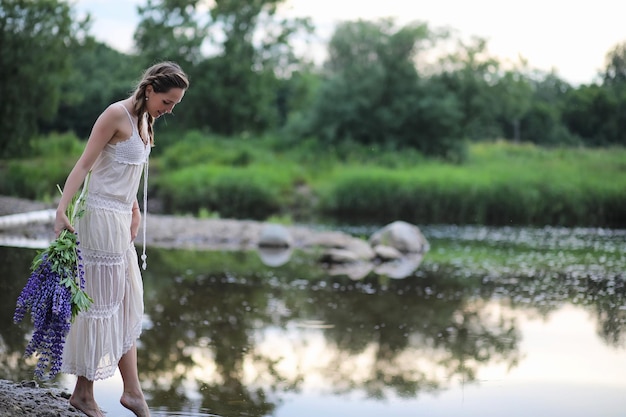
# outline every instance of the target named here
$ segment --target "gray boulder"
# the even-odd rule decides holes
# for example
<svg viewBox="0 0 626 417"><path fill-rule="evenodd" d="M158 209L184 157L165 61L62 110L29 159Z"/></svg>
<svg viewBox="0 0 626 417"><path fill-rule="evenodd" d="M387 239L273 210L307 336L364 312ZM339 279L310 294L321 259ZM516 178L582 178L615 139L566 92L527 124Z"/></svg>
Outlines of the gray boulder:
<svg viewBox="0 0 626 417"><path fill-rule="evenodd" d="M429 247L429 243L423 235L418 227L412 224L402 221L396 221L389 224L377 231L369 238L369 242L372 247L380 245L388 246L394 248L403 253L423 253L428 251Z"/></svg>
<svg viewBox="0 0 626 417"><path fill-rule="evenodd" d="M282 225L276 224L265 224L261 229L259 234L258 245L259 247L270 248L282 248L291 247L293 244L293 239L288 229Z"/></svg>
<svg viewBox="0 0 626 417"><path fill-rule="evenodd" d="M399 279L405 278L412 274L419 266L422 260L423 254L411 254L389 262L385 262L376 266L374 272L378 275L386 276L390 278Z"/></svg>
<svg viewBox="0 0 626 417"><path fill-rule="evenodd" d="M257 249L258 256L264 264L268 266L275 267L285 264L289 261L292 254L293 249L290 247L272 247L262 246Z"/></svg>
<svg viewBox="0 0 626 417"><path fill-rule="evenodd" d="M398 250L396 248L384 245L376 245L373 249L378 259L384 261L396 260L402 258L403 254Z"/></svg>
<svg viewBox="0 0 626 417"><path fill-rule="evenodd" d="M334 264L339 264L354 263L360 260L357 254L349 250L343 249L330 248L323 251L319 258L320 262Z"/></svg>

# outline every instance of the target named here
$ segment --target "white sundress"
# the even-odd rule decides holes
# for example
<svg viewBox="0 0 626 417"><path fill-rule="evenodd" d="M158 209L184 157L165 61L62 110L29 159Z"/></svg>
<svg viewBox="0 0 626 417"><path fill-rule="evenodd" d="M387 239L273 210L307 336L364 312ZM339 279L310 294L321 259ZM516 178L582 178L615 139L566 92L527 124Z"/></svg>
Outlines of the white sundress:
<svg viewBox="0 0 626 417"><path fill-rule="evenodd" d="M130 114L123 105L119 103L128 114L133 133L129 139L115 144L107 144L92 167L87 196L85 213L77 222L76 228L85 271L85 290L94 302L88 311L79 313L72 324L64 346L61 372L85 377L91 381L103 379L113 376L121 358L132 346L141 333L143 310L143 286L136 249L131 241L130 230L133 203L136 198L141 177L144 171L144 269L145 265L145 237L147 166L151 145L145 145Z"/></svg>

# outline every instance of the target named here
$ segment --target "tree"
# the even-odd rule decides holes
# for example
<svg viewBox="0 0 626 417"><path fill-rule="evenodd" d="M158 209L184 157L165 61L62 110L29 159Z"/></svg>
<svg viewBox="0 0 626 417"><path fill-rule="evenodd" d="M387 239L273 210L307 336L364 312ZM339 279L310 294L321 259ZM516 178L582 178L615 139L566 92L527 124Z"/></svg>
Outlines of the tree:
<svg viewBox="0 0 626 417"><path fill-rule="evenodd" d="M626 107L622 104L626 102L626 89L613 89L593 84L588 86L584 85L575 90L571 90L567 95L564 101L563 112L563 121L566 127L574 134L582 138L585 144L592 146L626 145L626 136L623 132L623 127L626 122Z"/></svg>
<svg viewBox="0 0 626 417"><path fill-rule="evenodd" d="M143 67L134 56L128 55L111 48L105 44L88 38L85 42L72 48L68 53L71 64L70 76L67 81L61 85L61 97L57 115L52 121L40 123L40 128L42 132L56 131L61 132L72 131L80 138L87 138L96 119L103 110L110 104L129 96Z"/></svg>
<svg viewBox="0 0 626 417"><path fill-rule="evenodd" d="M344 22L337 26L328 47L328 59L325 64L326 78L320 89L312 110L312 122L309 131L326 143L337 143L348 139L364 144L377 144L384 143L397 145L406 140L402 132L416 107L418 75L413 62L417 41L428 33L425 25L415 26L394 32L393 21L387 20L376 22L364 21Z"/></svg>
<svg viewBox="0 0 626 417"><path fill-rule="evenodd" d="M421 81L415 65L416 56L424 43L431 41L432 34L426 24L416 23L397 28L392 20L381 20L376 22L359 20L350 22L344 22L337 26L328 47L329 57L325 64L326 74L310 113L310 122L303 133L317 137L324 143L335 144L346 141L392 148L413 147L428 154L445 155L452 140L460 138L454 100L447 94L437 96L429 95L435 90Z"/></svg>
<svg viewBox="0 0 626 417"><path fill-rule="evenodd" d="M202 8L206 3L196 0L150 0L145 7L139 9L142 19L135 36L140 55L148 60L167 59L179 60L190 76L192 86L181 106L181 118L187 127L206 129L229 135L248 131L257 132L277 126L284 117L280 115L278 101L281 78L289 77L290 72L298 68L298 60L293 52L291 41L296 33L312 30L307 19L278 19L276 15L277 6L285 0L215 0L207 12ZM155 32L162 39L153 40Z"/></svg>
<svg viewBox="0 0 626 417"><path fill-rule="evenodd" d="M0 156L24 154L28 151L29 140L37 130L38 122L51 120L56 114L60 99L61 87L70 75L70 61L67 53L79 40L80 33L86 28L87 21L80 22L73 20L71 7L67 2L58 0L42 0L38 1L18 0L3 0L0 4L0 80L0 126L2 132L0 139Z"/></svg>
<svg viewBox="0 0 626 417"><path fill-rule="evenodd" d="M626 42L618 44L606 54L606 66L603 75L604 84L609 86L622 85L622 86L626 85Z"/></svg>
<svg viewBox="0 0 626 417"><path fill-rule="evenodd" d="M570 84L563 80L554 72L546 73L542 71L535 70L527 77L532 90L532 96L528 110L521 119L521 124L523 131L523 140L538 144L550 146L559 145L580 145L580 138L569 131L562 121L562 114L565 100L572 88Z"/></svg>
<svg viewBox="0 0 626 417"><path fill-rule="evenodd" d="M494 87L499 79L500 63L487 53L487 42L480 38L474 38L468 43L459 41L457 50L440 61L441 72L432 78L444 84L447 88L457 99L461 107L462 117L460 128L466 137L473 140L502 137L502 132L497 121L497 110L499 105Z"/></svg>
<svg viewBox="0 0 626 417"><path fill-rule="evenodd" d="M499 79L495 86L495 91L499 105L497 106L496 111L505 122L511 128L514 142L520 142L522 134L520 130L520 125L522 119L530 109L533 92L532 87L527 77L521 69L507 70Z"/></svg>
<svg viewBox="0 0 626 417"><path fill-rule="evenodd" d="M144 61L144 66L148 66L162 60L170 60L175 61L185 68L191 67L202 59L202 46L208 35L208 23L202 23L197 20L197 9L201 0L148 0L145 6L138 6L140 21L134 35L135 44Z"/></svg>

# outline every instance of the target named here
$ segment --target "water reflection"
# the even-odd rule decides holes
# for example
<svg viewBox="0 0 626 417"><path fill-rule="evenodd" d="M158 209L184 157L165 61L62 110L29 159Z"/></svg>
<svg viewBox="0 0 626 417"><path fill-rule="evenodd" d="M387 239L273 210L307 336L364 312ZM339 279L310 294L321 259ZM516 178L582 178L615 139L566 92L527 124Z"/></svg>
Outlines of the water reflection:
<svg viewBox="0 0 626 417"><path fill-rule="evenodd" d="M35 252L31 250L4 248L0 247L0 293L0 378L16 381L33 379L34 361L24 361L23 354L27 344L27 337L31 329L26 326L18 326L13 324L13 316L17 298L30 273L30 264Z"/></svg>
<svg viewBox="0 0 626 417"><path fill-rule="evenodd" d="M289 247L285 248L281 247L277 248L267 247L261 247L256 250L261 260L265 265L273 267L277 267L283 265L287 263L291 257L294 248Z"/></svg>
<svg viewBox="0 0 626 417"><path fill-rule="evenodd" d="M189 376L194 376L196 387L202 398L201 407L219 415L243 415L262 416L271 414L275 406L266 399L268 391L289 390L292 383L275 371L273 361L257 355L251 363L260 372L272 375L271 383L263 388L251 387L242 380L245 360L254 354L256 331L270 325L274 318L268 312L269 297L257 277L251 276L241 284L226 273L209 276L201 273L188 271L184 277L178 277L170 285L158 287L146 285L146 313L151 322L140 339L146 348L140 350L139 361L143 379L151 382L150 389L156 406L179 410L178 397L169 394L184 392L183 383L189 383Z"/></svg>
<svg viewBox="0 0 626 417"><path fill-rule="evenodd" d="M599 341L616 348L623 348L626 319L624 279L614 272L536 269L533 276L505 267L485 273L467 273L467 266L423 260L417 272L405 279L396 279L391 275L367 275L356 281L345 275L331 275L308 256L299 252L289 253L289 261L269 268L256 252L201 252L150 249L151 264L144 276L146 309L145 324L138 353L141 376L152 408L169 415L204 416L277 416L290 400L314 389L334 398L350 398L357 393L382 404L390 400L422 398L427 393L444 393L455 384L478 389L482 384L481 375L492 369L515 370L524 359L522 321L534 317L544 318L570 304L584 308L594 318ZM34 251L26 249L0 248L0 269L3 290L0 294L1 378L16 380L32 378L33 363L22 360L29 328L11 324L15 300L24 283ZM356 404L350 413L364 415L364 410ZM305 415L306 410L300 408L294 415Z"/></svg>

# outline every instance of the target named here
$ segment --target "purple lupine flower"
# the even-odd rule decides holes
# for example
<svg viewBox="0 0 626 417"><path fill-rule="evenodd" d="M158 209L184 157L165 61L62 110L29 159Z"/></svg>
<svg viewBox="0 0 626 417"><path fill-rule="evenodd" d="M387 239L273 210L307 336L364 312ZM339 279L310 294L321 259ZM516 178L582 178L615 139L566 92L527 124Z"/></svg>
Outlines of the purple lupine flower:
<svg viewBox="0 0 626 417"><path fill-rule="evenodd" d="M13 319L17 323L22 321L27 312L30 312L34 330L31 338L25 350L25 357L38 353L38 359L34 373L41 380L52 378L60 371L64 344L74 316L88 307L91 300L84 292L84 269L77 245L76 235L64 234L33 260L33 270L26 285L18 297Z"/></svg>
<svg viewBox="0 0 626 417"><path fill-rule="evenodd" d="M85 284L83 260L79 247L78 235L64 230L45 250L34 258L31 267L32 272L17 301L13 319L15 323L20 323L29 311L34 328L32 336L25 350L25 357L37 353L38 359L34 375L42 379L53 378L60 370L62 362L62 355L65 339L70 329L71 323L77 314L88 309L93 301L84 291ZM82 215L90 176L88 172L80 196L75 196L66 213L71 224L75 225L75 220Z"/></svg>
<svg viewBox="0 0 626 417"><path fill-rule="evenodd" d="M14 322L20 322L28 311L30 311L34 329L32 337L25 350L25 356L30 356L38 352L38 360L35 370L35 376L41 379L48 379L45 374L48 369L49 378L53 378L60 369L64 342L70 327L71 319L71 289L61 283L61 277L59 273L53 270L53 260L44 254L38 266L32 273L26 285L18 298L17 305L14 315Z"/></svg>
<svg viewBox="0 0 626 417"><path fill-rule="evenodd" d="M81 291L84 291L85 285L85 280L84 276L85 272L84 267L82 254L78 246L80 242L77 239L76 244L77 268L78 272L79 282L79 287Z"/></svg>

